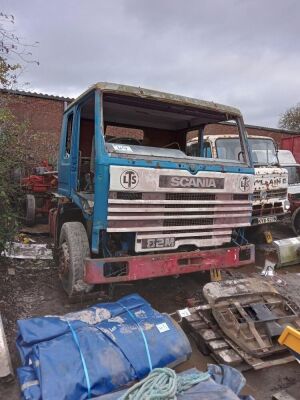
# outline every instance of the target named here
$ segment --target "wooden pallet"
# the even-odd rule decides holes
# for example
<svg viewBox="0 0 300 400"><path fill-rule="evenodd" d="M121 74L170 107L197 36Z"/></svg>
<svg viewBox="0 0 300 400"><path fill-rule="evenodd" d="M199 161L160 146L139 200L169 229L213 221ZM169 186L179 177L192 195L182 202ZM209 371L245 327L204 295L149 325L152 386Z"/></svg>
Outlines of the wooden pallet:
<svg viewBox="0 0 300 400"><path fill-rule="evenodd" d="M182 327L195 341L200 351L205 355L210 355L216 362L234 367L242 371L253 369L257 370L277 365L281 365L289 362L294 361L294 357L290 355L288 351L280 353L266 359L255 358L245 352L231 340L223 334L213 317L211 309L209 305L200 305L198 306L189 308L190 315L183 318L182 321Z"/></svg>

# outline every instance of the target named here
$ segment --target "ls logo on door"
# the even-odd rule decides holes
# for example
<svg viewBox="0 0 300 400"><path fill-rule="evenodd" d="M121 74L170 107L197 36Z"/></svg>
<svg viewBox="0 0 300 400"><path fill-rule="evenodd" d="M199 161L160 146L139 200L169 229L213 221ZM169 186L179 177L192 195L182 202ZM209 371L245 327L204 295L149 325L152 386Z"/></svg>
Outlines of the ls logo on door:
<svg viewBox="0 0 300 400"><path fill-rule="evenodd" d="M240 190L244 192L249 191L250 187L250 181L249 177L245 176L240 179Z"/></svg>
<svg viewBox="0 0 300 400"><path fill-rule="evenodd" d="M123 188L128 189L134 189L137 185L139 180L138 175L134 170L127 170L123 172L120 177L120 182Z"/></svg>

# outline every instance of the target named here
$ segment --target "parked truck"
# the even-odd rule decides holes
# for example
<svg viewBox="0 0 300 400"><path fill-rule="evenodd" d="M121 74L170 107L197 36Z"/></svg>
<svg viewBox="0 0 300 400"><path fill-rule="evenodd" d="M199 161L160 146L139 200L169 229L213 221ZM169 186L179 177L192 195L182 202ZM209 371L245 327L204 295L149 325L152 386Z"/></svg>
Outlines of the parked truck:
<svg viewBox="0 0 300 400"><path fill-rule="evenodd" d="M289 150L293 155L297 163L300 163L300 139L299 135L296 135L292 136L281 138L280 149L285 150Z"/></svg>
<svg viewBox="0 0 300 400"><path fill-rule="evenodd" d="M281 167L277 155L277 148L272 138L259 136L249 136L248 139L251 151L255 172L252 220L252 225L259 225L273 223L281 220L286 216L290 209L288 197L288 175L287 170ZM219 159L234 160L238 161L242 155L242 151L238 136L234 135L205 135L204 140L203 156ZM197 137L189 142L188 149L189 154L195 154L195 149L198 142Z"/></svg>
<svg viewBox="0 0 300 400"><path fill-rule="evenodd" d="M280 165L288 171L288 192L290 204L291 212L291 221L292 227L296 235L300 235L300 164L296 160L294 156L290 150L283 149L278 151L278 156Z"/></svg>
<svg viewBox="0 0 300 400"><path fill-rule="evenodd" d="M58 169L58 207L50 211L50 228L58 250L59 273L65 291L71 296L79 292L89 291L96 284L105 284L171 275L176 275L210 269L240 266L254 262L254 246L246 244L238 231L251 224L254 171L241 112L234 108L205 101L141 88L109 83L99 83L94 85L73 102L64 112L60 142ZM237 160L219 160L186 155L187 138L190 131L197 131L199 141L203 141L203 133L206 125L228 121L235 121L239 134L238 138L242 154Z"/></svg>

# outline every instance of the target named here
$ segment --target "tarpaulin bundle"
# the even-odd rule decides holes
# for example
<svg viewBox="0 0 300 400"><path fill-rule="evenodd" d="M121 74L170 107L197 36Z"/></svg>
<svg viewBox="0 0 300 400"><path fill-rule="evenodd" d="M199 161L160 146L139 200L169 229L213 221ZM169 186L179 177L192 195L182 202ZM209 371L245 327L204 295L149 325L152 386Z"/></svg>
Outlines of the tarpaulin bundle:
<svg viewBox="0 0 300 400"><path fill-rule="evenodd" d="M27 400L65 400L70 399L82 400L95 397L118 389L143 378L154 368L168 366L174 366L187 359L191 353L191 348L187 338L181 329L168 315L162 314L153 309L150 304L138 295L134 294L125 297L114 303L101 303L79 312L71 313L61 316L48 316L18 321L18 332L17 345L24 366L18 369L18 377L20 382L23 398Z"/></svg>
<svg viewBox="0 0 300 400"><path fill-rule="evenodd" d="M208 372L201 372L194 368L182 372L177 375L173 372L170 377L168 384L166 385L165 373L167 372L168 368L154 370L149 376L133 386L133 387L97 397L95 400L175 400L254 400L253 396L240 395L240 392L245 385L246 381L242 374L237 370L229 366L208 364ZM155 386L151 386L151 376L156 375L155 381ZM174 389L167 386L171 383L176 385L175 390L167 390ZM165 385L160 385L162 381ZM161 377L158 375L162 373Z"/></svg>

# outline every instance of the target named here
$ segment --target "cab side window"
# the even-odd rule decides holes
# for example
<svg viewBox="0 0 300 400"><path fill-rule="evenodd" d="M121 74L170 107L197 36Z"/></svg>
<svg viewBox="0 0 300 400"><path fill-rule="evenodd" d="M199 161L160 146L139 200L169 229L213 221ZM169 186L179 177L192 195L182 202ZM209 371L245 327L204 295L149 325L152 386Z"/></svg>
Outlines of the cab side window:
<svg viewBox="0 0 300 400"><path fill-rule="evenodd" d="M208 158L212 158L212 156L211 147L209 142L204 142L203 153L203 157Z"/></svg>
<svg viewBox="0 0 300 400"><path fill-rule="evenodd" d="M65 149L65 158L69 158L71 153L71 144L72 136L73 118L73 113L72 113L68 115L67 126L66 138Z"/></svg>

